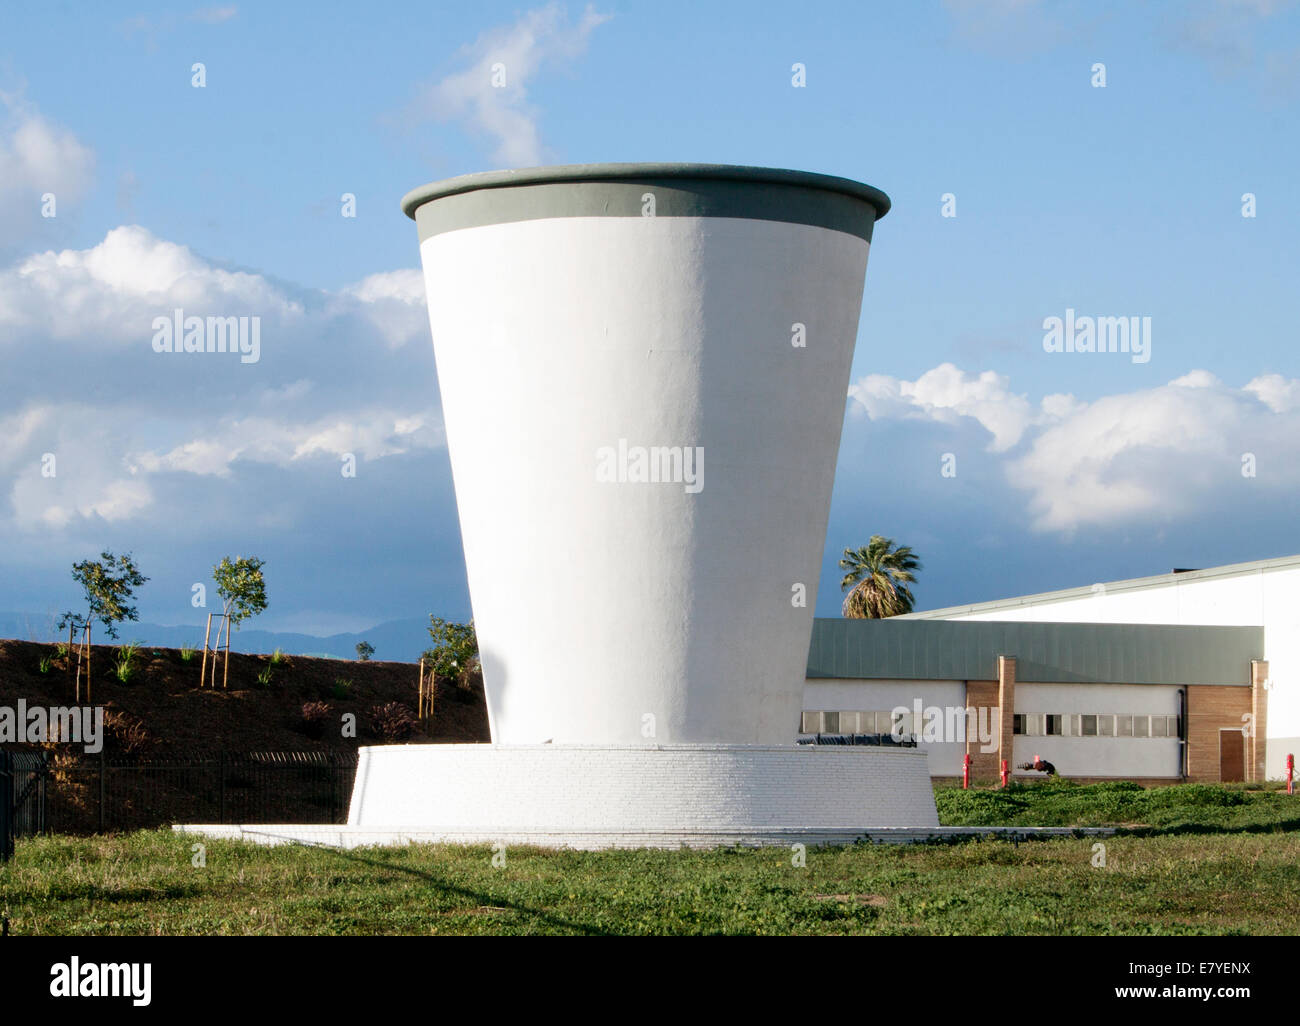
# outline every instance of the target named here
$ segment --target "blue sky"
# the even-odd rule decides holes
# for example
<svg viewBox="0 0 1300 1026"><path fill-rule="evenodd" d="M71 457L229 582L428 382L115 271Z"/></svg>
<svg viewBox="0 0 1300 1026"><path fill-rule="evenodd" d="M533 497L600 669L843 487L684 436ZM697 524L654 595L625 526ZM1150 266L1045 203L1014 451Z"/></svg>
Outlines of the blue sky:
<svg viewBox="0 0 1300 1026"><path fill-rule="evenodd" d="M681 160L794 167L855 177L888 191L895 204L874 239L817 610L838 612L837 552L880 532L915 545L925 564L916 596L927 607L1300 551L1300 373L1296 317L1300 79L1300 6L1275 0L1106 4L958 0L919 4L607 3L575 5L8 4L0 49L0 353L0 608L40 612L74 603L69 563L104 548L134 550L151 582L140 593L142 619L195 623L190 590L226 552L265 557L272 605L257 626L327 633L430 612L467 618L468 604L413 227L396 205L410 187L459 173L536 163ZM266 340L256 365L169 362L149 347L153 314L188 304L198 312L259 314ZM1043 321L1070 308L1084 315L1151 317L1151 356L1044 352ZM482 69L499 57L516 71L508 90L484 88ZM358 457L356 478L338 473L346 452ZM356 195L356 217L341 217L342 194ZM806 88L791 86L793 63L806 65ZM43 454L57 455L57 476L41 476ZM942 217L943 194L956 196L956 217ZM1243 193L1255 194L1255 217L1242 217ZM192 87L193 63L205 65L206 86ZM56 217L41 217L45 194L56 196ZM953 454L956 476L941 476L943 454Z"/></svg>

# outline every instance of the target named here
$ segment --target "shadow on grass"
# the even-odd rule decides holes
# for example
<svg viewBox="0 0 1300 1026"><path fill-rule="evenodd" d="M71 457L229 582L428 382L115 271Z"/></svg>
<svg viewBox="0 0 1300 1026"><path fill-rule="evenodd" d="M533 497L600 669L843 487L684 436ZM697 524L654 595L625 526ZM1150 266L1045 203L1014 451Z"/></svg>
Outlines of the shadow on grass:
<svg viewBox="0 0 1300 1026"><path fill-rule="evenodd" d="M1269 823L1256 823L1233 826L1217 824L1193 823L1177 823L1155 826L1116 827L1116 836L1154 837L1160 836L1211 835L1246 834L1263 834L1293 832L1300 831L1300 817Z"/></svg>
<svg viewBox="0 0 1300 1026"><path fill-rule="evenodd" d="M589 936L611 936L610 932L590 924L567 919L515 902L510 902L499 897L458 885L425 870L357 854L358 849L344 849L329 845L294 841L295 846L328 853L344 861L362 864L408 875L427 881L442 892L473 900L481 906L505 909L537 918L550 925L567 929ZM466 915L473 910L465 910Z"/></svg>

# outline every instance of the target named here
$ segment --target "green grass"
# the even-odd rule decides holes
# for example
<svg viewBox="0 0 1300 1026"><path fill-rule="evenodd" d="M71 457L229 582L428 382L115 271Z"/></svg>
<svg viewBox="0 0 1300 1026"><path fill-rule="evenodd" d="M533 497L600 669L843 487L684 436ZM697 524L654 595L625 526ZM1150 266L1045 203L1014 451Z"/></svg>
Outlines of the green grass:
<svg viewBox="0 0 1300 1026"><path fill-rule="evenodd" d="M1014 784L1003 790L936 788L936 803L941 823L946 825L1073 826L1118 826L1159 828L1163 832L1210 833L1230 831L1300 830L1300 796L1289 796L1279 790L1254 791L1215 784L1187 784L1145 789L1128 781L1082 785L1063 779L1025 784Z"/></svg>
<svg viewBox="0 0 1300 1026"><path fill-rule="evenodd" d="M488 847L416 846L343 852L303 847L263 848L232 842L207 841L205 868L191 866L193 838L154 831L112 838L42 838L20 844L17 858L0 873L0 898L17 934L539 934L1045 934L1296 933L1300 928L1300 836L1286 835L1116 837L1107 840L1107 866L1093 867L1093 839L1069 839L1019 844L993 840L942 846L868 846L808 850L806 868L794 867L789 849L586 853L507 848L505 866L495 867Z"/></svg>
<svg viewBox="0 0 1300 1026"><path fill-rule="evenodd" d="M1002 840L910 846L872 845L807 850L805 867L794 866L790 848L697 851L559 852L511 846L497 867L490 848L424 845L345 852L297 846L274 848L179 836L164 830L95 838L49 837L20 841L16 859L0 871L0 905L16 934L912 934L1300 934L1300 797L1204 784L1145 790L1126 784L1077 785L1056 781L992 791L937 790L941 819L949 824L1074 825L1128 824L1129 830L1108 838L1064 838L1015 844ZM192 866L192 844L206 846L206 866ZM1105 846L1105 865L1097 865L1097 843Z"/></svg>

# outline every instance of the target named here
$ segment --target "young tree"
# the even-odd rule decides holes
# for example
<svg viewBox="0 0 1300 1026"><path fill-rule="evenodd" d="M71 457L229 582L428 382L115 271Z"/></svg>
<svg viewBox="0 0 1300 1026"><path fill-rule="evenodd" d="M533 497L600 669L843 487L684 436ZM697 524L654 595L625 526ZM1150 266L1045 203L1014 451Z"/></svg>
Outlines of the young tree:
<svg viewBox="0 0 1300 1026"><path fill-rule="evenodd" d="M373 646L368 642L363 640L357 643L356 647L357 656L359 661L369 661L375 650Z"/></svg>
<svg viewBox="0 0 1300 1026"><path fill-rule="evenodd" d="M116 624L127 620L138 621L137 609L130 604L134 599L134 590L149 579L140 574L130 553L115 557L110 551L103 551L99 560L86 560L73 564L72 575L83 588L87 605L87 612L85 616L71 610L64 613L59 623L60 630L69 625L79 631L97 620L103 624L108 637L117 639Z"/></svg>
<svg viewBox="0 0 1300 1026"><path fill-rule="evenodd" d="M451 622L431 615L429 633L435 645L423 654L436 675L457 680L463 686L467 685L469 677L478 662L478 646L473 620L466 624Z"/></svg>
<svg viewBox="0 0 1300 1026"><path fill-rule="evenodd" d="M64 613L58 625L60 630L66 627L72 632L84 634L84 646L79 650L76 687L79 700L82 652L86 658L87 700L90 701L90 645L92 623L97 620L102 623L109 638L117 639L116 624L127 620L138 621L138 613L134 604L134 591L149 579L141 575L130 553L115 557L112 552L103 551L99 560L84 560L73 565L72 576L83 587L87 608L85 615L71 610Z"/></svg>
<svg viewBox="0 0 1300 1026"><path fill-rule="evenodd" d="M262 571L264 561L256 558L226 557L214 568L214 579L218 587L218 595L223 599L223 613L237 630L240 622L265 610L267 603L264 578Z"/></svg>
<svg viewBox="0 0 1300 1026"><path fill-rule="evenodd" d="M262 570L265 561L252 557L225 557L214 567L213 574L219 595L223 601L222 614L225 618L226 636L223 675L223 688L228 681L228 668L231 628L237 629L240 622L263 611L267 605L264 576ZM216 646L213 657L213 681L214 687L217 655L221 648L221 625L219 621ZM207 667L207 639L205 634L204 660L201 668L200 687L204 683Z"/></svg>

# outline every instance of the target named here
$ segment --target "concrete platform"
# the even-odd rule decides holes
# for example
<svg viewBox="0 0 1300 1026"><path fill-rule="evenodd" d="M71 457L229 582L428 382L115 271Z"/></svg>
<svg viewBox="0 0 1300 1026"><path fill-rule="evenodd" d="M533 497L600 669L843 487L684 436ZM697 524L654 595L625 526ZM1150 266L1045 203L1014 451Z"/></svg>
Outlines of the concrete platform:
<svg viewBox="0 0 1300 1026"><path fill-rule="evenodd" d="M969 827L887 828L861 831L796 829L706 834L684 832L591 834L564 834L506 830L496 834L465 833L448 830L306 825L179 825L172 827L178 834L244 841L264 845L300 844L342 849L419 844L434 844L531 846L560 849L593 850L639 848L675 849L690 848L789 846L799 843L812 847L821 845L934 843L990 838L1017 842L1076 836L1084 837L1113 836L1115 828L1025 827Z"/></svg>
<svg viewBox="0 0 1300 1026"><path fill-rule="evenodd" d="M848 746L688 744L660 745L422 745L361 747L347 826L313 825L180 826L183 831L272 843L299 842L341 847L418 842L468 844L503 843L586 849L852 843L871 830L933 830L939 827L926 754L914 748Z"/></svg>
<svg viewBox="0 0 1300 1026"><path fill-rule="evenodd" d="M627 745L421 745L361 747L348 821L348 826L437 832L476 838L496 838L502 835L615 839L622 836L652 840L665 835L705 839L756 836L788 830L858 833L867 828L938 827L927 756L916 748L721 744Z"/></svg>

